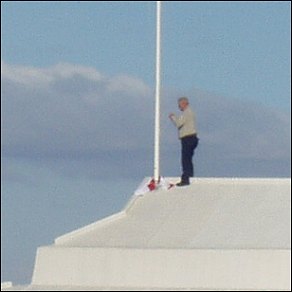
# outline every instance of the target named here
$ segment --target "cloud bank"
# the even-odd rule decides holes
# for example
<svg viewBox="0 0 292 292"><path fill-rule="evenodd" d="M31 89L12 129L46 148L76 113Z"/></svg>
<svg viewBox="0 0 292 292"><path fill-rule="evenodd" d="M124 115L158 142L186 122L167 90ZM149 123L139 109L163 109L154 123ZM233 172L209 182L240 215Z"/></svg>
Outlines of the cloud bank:
<svg viewBox="0 0 292 292"><path fill-rule="evenodd" d="M93 68L70 64L60 64L47 68L12 65L1 62L2 126L2 156L7 157L22 157L32 159L44 159L91 160L100 161L100 168L107 168L108 173L112 167L123 173L125 167L135 169L136 164L140 164L140 170L151 170L153 135L153 90L141 80L128 75L107 76ZM291 114L267 108L258 104L246 103L221 97L198 90L195 90L189 94L197 114L199 133L201 140L198 159L200 165L209 165L211 169L205 169L204 175L215 174L214 164L224 161L241 162L235 168L244 167L244 161L267 161L270 168L275 162L278 166L283 164L283 175L289 175L291 155ZM178 170L179 153L176 131L167 119L168 113L176 107L176 94L164 89L162 121L162 144L164 169L167 174ZM178 158L172 159L176 154Z"/></svg>
<svg viewBox="0 0 292 292"><path fill-rule="evenodd" d="M13 66L2 63L2 89L3 123L2 127L3 137L3 147L4 153L14 155L19 154L31 156L36 155L56 155L70 153L75 153L81 156L101 151L133 149L139 146L145 127L151 117L150 89L141 81L135 78L127 76L118 76L111 78L104 76L92 68L66 64L59 64L50 68L37 68Z"/></svg>

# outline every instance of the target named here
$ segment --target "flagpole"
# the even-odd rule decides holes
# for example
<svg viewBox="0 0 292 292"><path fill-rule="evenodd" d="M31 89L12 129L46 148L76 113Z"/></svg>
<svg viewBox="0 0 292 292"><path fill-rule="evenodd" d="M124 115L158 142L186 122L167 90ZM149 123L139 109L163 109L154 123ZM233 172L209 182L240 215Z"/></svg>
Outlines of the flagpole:
<svg viewBox="0 0 292 292"><path fill-rule="evenodd" d="M156 79L155 102L155 121L154 152L154 178L155 182L158 182L160 178L160 107L161 85L161 1L156 1L156 22L157 20L156 27Z"/></svg>

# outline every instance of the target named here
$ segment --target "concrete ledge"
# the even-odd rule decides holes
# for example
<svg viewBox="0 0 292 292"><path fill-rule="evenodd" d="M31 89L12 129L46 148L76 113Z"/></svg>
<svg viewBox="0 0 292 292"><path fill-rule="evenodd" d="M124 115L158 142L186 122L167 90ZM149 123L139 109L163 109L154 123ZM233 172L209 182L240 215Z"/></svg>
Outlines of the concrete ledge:
<svg viewBox="0 0 292 292"><path fill-rule="evenodd" d="M9 282L1 282L1 291L4 289L12 288L13 285L12 282L8 281Z"/></svg>
<svg viewBox="0 0 292 292"><path fill-rule="evenodd" d="M95 230L102 226L102 227L124 218L126 216L127 212L131 207L134 203L136 199L139 199L135 196L133 196L122 211L119 212L100 220L93 223L80 228L73 231L65 234L55 239L54 242L56 244L61 244L71 240L76 237L78 237Z"/></svg>
<svg viewBox="0 0 292 292"><path fill-rule="evenodd" d="M181 249L185 248L204 249L242 249L285 249L291 247L291 179L266 179L194 178L190 186L182 188L174 188L168 191L159 190L148 193L143 196L133 196L129 203L121 212L63 236L56 239L54 244L71 247L108 247L141 248L158 248ZM179 178L166 178L170 181L175 181Z"/></svg>
<svg viewBox="0 0 292 292"><path fill-rule="evenodd" d="M55 244L61 244L77 236L81 236L86 233L90 232L101 226L103 226L112 223L117 220L121 219L126 216L126 213L123 211L117 213L98 221L81 228L68 233L61 236L55 239Z"/></svg>
<svg viewBox="0 0 292 292"><path fill-rule="evenodd" d="M169 290L194 290L227 291L231 290L272 291L291 291L291 179L225 178L194 178L188 187L157 190L138 197L134 196L122 211L109 217L57 238L53 246L38 248L32 283L26 290L76 291L80 290L111 291L144 290L148 291ZM171 182L176 182L179 178L166 178Z"/></svg>
<svg viewBox="0 0 292 292"><path fill-rule="evenodd" d="M178 249L137 249L115 248L81 248L59 247L43 247L38 249L32 285L55 286L110 287L132 287L143 288L155 287L161 289L173 288L179 290L200 287L204 289L223 289L270 290L289 290L291 286L291 250L202 250L192 249L188 250Z"/></svg>

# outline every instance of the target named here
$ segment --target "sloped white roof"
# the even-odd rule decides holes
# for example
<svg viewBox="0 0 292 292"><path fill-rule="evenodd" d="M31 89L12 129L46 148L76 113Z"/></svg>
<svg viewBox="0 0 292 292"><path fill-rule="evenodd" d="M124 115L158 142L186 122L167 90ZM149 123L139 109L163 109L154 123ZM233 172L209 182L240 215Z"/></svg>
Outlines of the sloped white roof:
<svg viewBox="0 0 292 292"><path fill-rule="evenodd" d="M190 186L150 192L142 196L133 196L127 206L119 213L64 235L56 239L54 245L38 249L32 284L26 287L14 287L8 290L84 291L145 290L185 290L189 291L216 290L267 290L291 290L291 179L258 179L194 178ZM166 178L173 183L179 178Z"/></svg>
<svg viewBox="0 0 292 292"><path fill-rule="evenodd" d="M190 186L180 188L176 187L167 191L152 191L143 196L133 197L128 206L121 212L110 218L56 239L56 244L64 246L111 247L148 248L253 248L291 248L291 195L291 185L290 180L284 179L224 179L203 178L193 179ZM170 178L169 181L177 181L178 179Z"/></svg>

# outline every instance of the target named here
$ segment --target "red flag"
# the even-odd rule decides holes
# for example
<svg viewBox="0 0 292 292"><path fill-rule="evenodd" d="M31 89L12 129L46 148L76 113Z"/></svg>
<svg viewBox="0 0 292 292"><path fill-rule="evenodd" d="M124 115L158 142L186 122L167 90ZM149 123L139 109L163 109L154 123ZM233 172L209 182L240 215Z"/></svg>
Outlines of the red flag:
<svg viewBox="0 0 292 292"><path fill-rule="evenodd" d="M156 189L156 184L154 179L152 179L148 185L147 185L150 191L152 191Z"/></svg>

